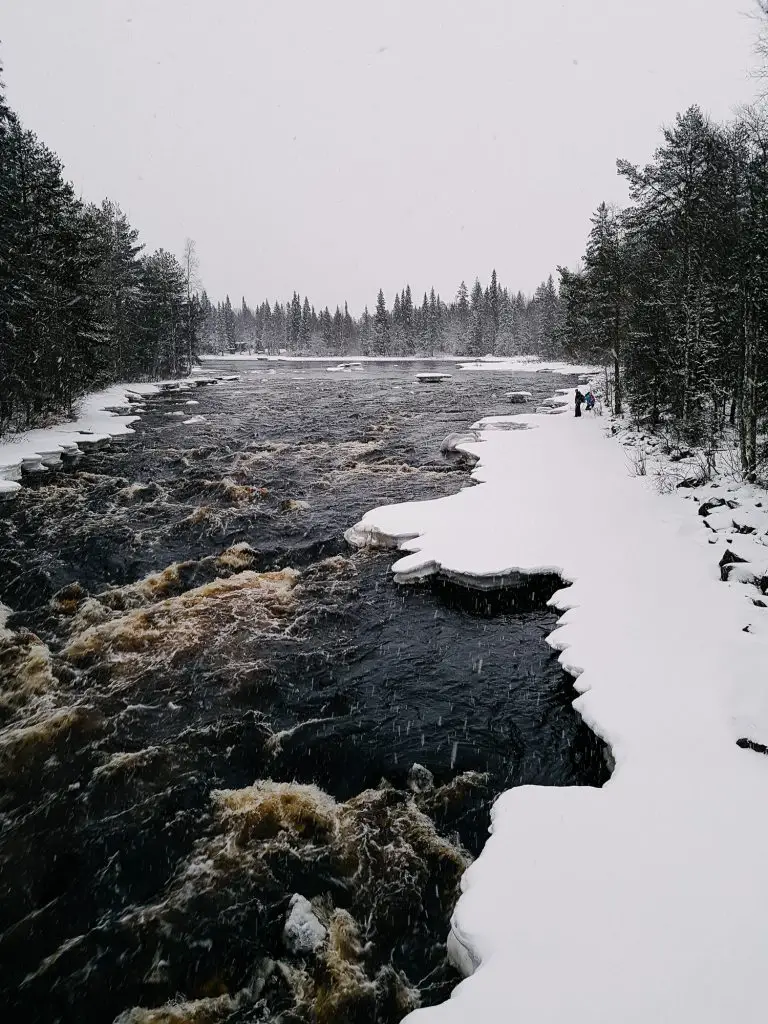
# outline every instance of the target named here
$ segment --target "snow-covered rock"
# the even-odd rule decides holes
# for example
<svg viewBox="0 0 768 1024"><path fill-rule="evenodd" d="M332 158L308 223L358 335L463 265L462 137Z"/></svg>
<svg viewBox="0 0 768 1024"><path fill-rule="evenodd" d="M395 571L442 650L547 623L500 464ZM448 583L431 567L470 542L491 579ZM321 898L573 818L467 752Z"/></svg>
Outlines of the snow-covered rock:
<svg viewBox="0 0 768 1024"><path fill-rule="evenodd" d="M319 920L314 911L310 902L303 896L299 894L293 894L289 904L289 911L283 931L283 940L287 949L295 955L306 955L314 953L325 941L327 937L327 930Z"/></svg>
<svg viewBox="0 0 768 1024"><path fill-rule="evenodd" d="M18 482L10 480L0 479L0 501L10 500L15 497L18 492L21 488L21 486Z"/></svg>
<svg viewBox="0 0 768 1024"><path fill-rule="evenodd" d="M531 400L533 396L531 392L522 390L518 391L511 391L506 393L505 397L507 397L512 404L523 404Z"/></svg>
<svg viewBox="0 0 768 1024"><path fill-rule="evenodd" d="M414 378L421 383L438 383L452 378L452 374L444 373L434 373L417 373Z"/></svg>
<svg viewBox="0 0 768 1024"><path fill-rule="evenodd" d="M725 505L725 499L719 496L713 496L701 503L698 510L698 514L702 516L709 516L715 509L720 508Z"/></svg>
<svg viewBox="0 0 768 1024"><path fill-rule="evenodd" d="M758 564L747 562L731 562L721 566L721 573L725 581L735 583L748 584L756 586L765 594L768 582L768 566L764 564Z"/></svg>

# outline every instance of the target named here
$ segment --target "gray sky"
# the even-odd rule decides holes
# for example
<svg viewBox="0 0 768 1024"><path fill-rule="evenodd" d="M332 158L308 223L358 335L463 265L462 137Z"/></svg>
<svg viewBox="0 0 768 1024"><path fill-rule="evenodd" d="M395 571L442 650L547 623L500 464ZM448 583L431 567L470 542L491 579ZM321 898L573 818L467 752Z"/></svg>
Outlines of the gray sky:
<svg viewBox="0 0 768 1024"><path fill-rule="evenodd" d="M757 84L748 77L757 25L748 16L751 0L236 0L6 0L0 29L8 99L24 120L63 159L67 173L86 199L115 198L152 248L162 245L180 254L186 236L197 240L203 282L212 297L283 298L296 288L319 308L349 299L352 312L373 304L380 285L389 299L408 281L417 297L432 284L450 299L462 278L487 280L494 265L505 285L530 291L559 263L574 265L582 252L590 213L600 200L622 201L625 192L614 170L617 155L644 164L659 141L658 126L695 101L717 119L754 97Z"/></svg>

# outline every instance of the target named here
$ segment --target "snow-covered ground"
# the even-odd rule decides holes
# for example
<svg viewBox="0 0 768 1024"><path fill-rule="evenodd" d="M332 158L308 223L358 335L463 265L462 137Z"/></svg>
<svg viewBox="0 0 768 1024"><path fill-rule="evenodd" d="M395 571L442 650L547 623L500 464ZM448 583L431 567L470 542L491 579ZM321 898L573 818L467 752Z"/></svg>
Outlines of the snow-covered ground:
<svg viewBox="0 0 768 1024"><path fill-rule="evenodd" d="M53 426L7 435L0 439L0 498L12 496L19 488L22 472L43 472L60 467L64 458L76 459L88 448L108 442L113 438L132 433L131 424L138 419L139 415L122 415L107 410L128 407L129 400L158 391L158 385L143 383L114 385L105 390L87 395L79 403L76 418Z"/></svg>
<svg viewBox="0 0 768 1024"><path fill-rule="evenodd" d="M547 371L559 374L574 375L595 373L598 368L592 365L579 365L562 361L543 361L531 356L522 356L506 358L485 357L472 361L461 360L460 369L470 371L479 371L530 372Z"/></svg>
<svg viewBox="0 0 768 1024"><path fill-rule="evenodd" d="M203 354L199 358L204 361L247 361L296 362L339 363L340 356L309 356L287 355L269 355L258 353L246 353L240 352L231 354ZM425 362L465 362L467 357L446 355L430 357L426 356L368 356L354 355L354 363ZM351 362L345 365L354 365Z"/></svg>
<svg viewBox="0 0 768 1024"><path fill-rule="evenodd" d="M481 485L444 498L374 509L347 535L354 543L399 543L404 553L393 566L400 579L435 571L458 577L487 578L556 569L568 583L551 601L564 614L549 640L580 693L574 705L589 725L610 745L616 767L603 789L522 787L503 793L493 811L492 835L480 857L466 874L449 941L452 957L468 976L447 1003L409 1016L410 1024L499 1024L567 1021L612 1024L763 1022L768 1016L768 870L768 756L736 745L738 740L768 746L768 615L756 570L745 583L721 579L720 560L733 548L756 567L768 541L766 516L758 492L734 484L659 494L650 476L638 476L623 444L606 435L607 417L574 416L527 414L505 418L529 429L484 429L461 447L480 459L472 474ZM731 501L703 515L697 513L711 496Z"/></svg>

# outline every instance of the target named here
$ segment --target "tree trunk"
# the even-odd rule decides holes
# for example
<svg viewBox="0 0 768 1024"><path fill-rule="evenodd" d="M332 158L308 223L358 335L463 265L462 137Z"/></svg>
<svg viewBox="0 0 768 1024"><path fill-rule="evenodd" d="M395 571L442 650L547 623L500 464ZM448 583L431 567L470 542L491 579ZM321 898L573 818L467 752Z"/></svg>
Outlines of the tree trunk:
<svg viewBox="0 0 768 1024"><path fill-rule="evenodd" d="M753 481L756 473L757 463L757 425L755 355L753 334L748 326L745 332L743 370L740 399L739 422L739 441L742 471L747 481Z"/></svg>

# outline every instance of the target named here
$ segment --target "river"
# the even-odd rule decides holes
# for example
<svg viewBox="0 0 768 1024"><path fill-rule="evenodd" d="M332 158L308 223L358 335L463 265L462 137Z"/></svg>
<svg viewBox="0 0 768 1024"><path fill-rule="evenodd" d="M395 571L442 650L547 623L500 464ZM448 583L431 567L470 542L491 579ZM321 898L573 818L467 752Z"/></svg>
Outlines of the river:
<svg viewBox="0 0 768 1024"><path fill-rule="evenodd" d="M445 957L445 940L461 873L483 847L493 797L511 785L602 785L608 774L602 745L573 712L571 682L543 641L557 618L545 605L559 581L539 578L524 591L476 592L435 580L403 588L390 578L391 552L350 549L343 532L376 504L446 495L471 484L464 459L440 454L441 439L484 415L510 412L504 392L524 388L541 400L570 380L545 373L469 373L450 365L368 364L350 373L330 373L322 363L215 363L215 373L239 373L239 380L147 397L136 433L24 488L15 502L0 507L0 600L14 610L0 646L0 997L12 1020L52 1022L398 1022L411 1008L445 999L458 979ZM283 933L290 897L306 896L326 937L315 952L287 949ZM453 373L451 380L420 385L417 371Z"/></svg>

